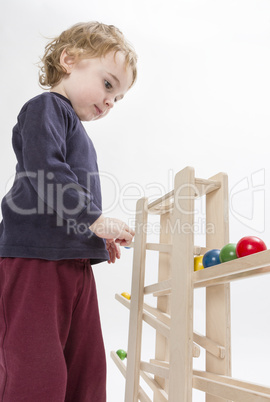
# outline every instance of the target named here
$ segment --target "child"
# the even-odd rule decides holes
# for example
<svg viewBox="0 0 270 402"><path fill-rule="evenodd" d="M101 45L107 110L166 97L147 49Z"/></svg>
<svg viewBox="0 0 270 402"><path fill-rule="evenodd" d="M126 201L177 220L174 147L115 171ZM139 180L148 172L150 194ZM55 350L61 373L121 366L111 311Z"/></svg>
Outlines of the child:
<svg viewBox="0 0 270 402"><path fill-rule="evenodd" d="M6 402L106 402L106 363L94 280L91 265L107 260L113 263L120 257L120 245L130 245L135 232L120 220L106 217L102 214L100 184L95 149L81 122L99 119L106 116L116 101L121 100L136 80L136 54L117 28L96 22L77 24L64 32L46 46L40 77L41 85L49 87L50 91L37 96L23 106L13 131L13 147L17 158L16 175L13 186L2 202L2 220L0 228L0 399Z"/></svg>

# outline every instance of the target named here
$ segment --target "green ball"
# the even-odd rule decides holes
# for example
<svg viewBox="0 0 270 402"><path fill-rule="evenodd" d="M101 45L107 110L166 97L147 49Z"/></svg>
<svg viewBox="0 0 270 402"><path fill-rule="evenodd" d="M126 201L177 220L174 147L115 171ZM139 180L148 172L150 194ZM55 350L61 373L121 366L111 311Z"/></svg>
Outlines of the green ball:
<svg viewBox="0 0 270 402"><path fill-rule="evenodd" d="M123 351L125 350L120 349L116 351L117 354L121 360L124 360L127 356L127 352Z"/></svg>
<svg viewBox="0 0 270 402"><path fill-rule="evenodd" d="M234 243L230 243L226 245L221 249L219 257L221 263L236 259L237 258L236 251L236 244Z"/></svg>

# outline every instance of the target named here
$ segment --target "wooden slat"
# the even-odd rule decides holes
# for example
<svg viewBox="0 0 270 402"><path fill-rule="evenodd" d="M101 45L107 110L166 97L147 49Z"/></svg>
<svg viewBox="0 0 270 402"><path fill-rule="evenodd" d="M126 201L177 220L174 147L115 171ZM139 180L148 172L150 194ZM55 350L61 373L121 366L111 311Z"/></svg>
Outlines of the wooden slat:
<svg viewBox="0 0 270 402"><path fill-rule="evenodd" d="M262 252L254 254L223 263L203 270L197 271L193 273L193 282L195 288L200 287L212 286L214 284L218 284L230 282L234 280L242 279L248 277L264 274L270 272L270 249Z"/></svg>
<svg viewBox="0 0 270 402"><path fill-rule="evenodd" d="M169 280L164 280L166 281L159 282L155 284L147 286L144 289L144 294L150 294L159 291L166 290L170 290L172 286L172 282L170 278Z"/></svg>
<svg viewBox="0 0 270 402"><path fill-rule="evenodd" d="M146 243L146 250L158 251L162 253L171 253L172 249L172 244L168 243ZM194 249L194 255L199 255L204 254L207 250L205 247L197 246L195 244ZM134 242L130 244L129 248L134 248Z"/></svg>
<svg viewBox="0 0 270 402"><path fill-rule="evenodd" d="M167 296L171 295L171 288L163 290L161 290L153 293L153 297L160 297Z"/></svg>
<svg viewBox="0 0 270 402"><path fill-rule="evenodd" d="M204 247L198 246L194 246L194 255L201 255L206 254L204 253L208 250Z"/></svg>
<svg viewBox="0 0 270 402"><path fill-rule="evenodd" d="M164 253L170 253L172 249L172 245L171 244L159 243L147 243L146 245L146 249L149 250L158 251Z"/></svg>
<svg viewBox="0 0 270 402"><path fill-rule="evenodd" d="M157 382L154 378L153 378L147 373L143 371L140 372L142 378L146 383L154 392L157 398L159 398L159 401L162 402L168 402L168 395Z"/></svg>
<svg viewBox="0 0 270 402"><path fill-rule="evenodd" d="M225 356L225 348L219 345L215 342L205 336L202 335L194 331L193 334L193 341L202 347L208 352L217 357L223 359Z"/></svg>
<svg viewBox="0 0 270 402"><path fill-rule="evenodd" d="M150 363L156 365L169 369L169 362L165 361L163 361L156 359L150 359Z"/></svg>
<svg viewBox="0 0 270 402"><path fill-rule="evenodd" d="M148 205L148 211L151 212L155 209L154 208L163 204L170 199L174 197L174 190L173 190L168 193L154 201Z"/></svg>
<svg viewBox="0 0 270 402"><path fill-rule="evenodd" d="M218 376L211 373L204 373L202 376L200 372L195 371L193 377L193 387L215 397L217 397L222 400L226 399L231 400L235 402L265 402L270 401L270 395L269 390L265 394L265 388L257 386L252 387L250 383L246 383L242 381L238 381L227 377Z"/></svg>
<svg viewBox="0 0 270 402"><path fill-rule="evenodd" d="M118 368L122 375L126 378L126 367L125 363L121 360L115 351L111 351L110 355L112 359Z"/></svg>
<svg viewBox="0 0 270 402"><path fill-rule="evenodd" d="M169 378L169 369L158 365L142 361L140 365L141 370L158 376L158 377Z"/></svg>
<svg viewBox="0 0 270 402"><path fill-rule="evenodd" d="M258 391L259 393L266 394L270 396L270 387L268 387L254 383L241 380L234 378L231 377L218 375L204 371L194 370L193 374L202 377L207 378L223 383L236 386L241 388Z"/></svg>
<svg viewBox="0 0 270 402"><path fill-rule="evenodd" d="M195 178L195 195L196 197L200 197L208 194L214 191L219 189L221 186L221 185L220 181L216 180Z"/></svg>
<svg viewBox="0 0 270 402"><path fill-rule="evenodd" d="M156 392L159 396L161 402L166 402L169 400L167 399L166 398L166 394L159 386L154 379L153 379L143 371L140 371L140 375L152 390ZM126 366L125 364L118 356L115 351L111 351L111 357L114 362L123 376L126 377ZM151 400L144 391L140 385L139 387L139 398L144 398L143 400L151 402Z"/></svg>
<svg viewBox="0 0 270 402"><path fill-rule="evenodd" d="M221 184L218 180L205 179L195 178L195 183L193 186L193 191L194 197L200 197L204 195L208 194L220 188ZM169 202L174 196L174 189L168 193L154 201L148 205L148 212L156 214L161 213L165 213L172 210L173 206L173 202Z"/></svg>
<svg viewBox="0 0 270 402"><path fill-rule="evenodd" d="M167 243L153 243L149 242L151 243L146 243L146 250L150 250L157 251L165 253L167 253L171 252L172 245ZM129 247L130 248L134 248L134 242L132 242Z"/></svg>
<svg viewBox="0 0 270 402"><path fill-rule="evenodd" d="M140 386L138 394L138 400L141 402L152 402L150 398Z"/></svg>
<svg viewBox="0 0 270 402"><path fill-rule="evenodd" d="M150 210L149 209L149 214L154 215L161 215L165 214L170 213L174 210L173 209L174 206L172 202L171 204L158 206L155 207Z"/></svg>
<svg viewBox="0 0 270 402"><path fill-rule="evenodd" d="M197 358L200 357L200 347L194 343L193 344L193 357Z"/></svg>
<svg viewBox="0 0 270 402"><path fill-rule="evenodd" d="M156 318L145 312L143 314L143 320L155 329L160 333L167 338L169 338L170 332L170 328L165 324L161 322Z"/></svg>
<svg viewBox="0 0 270 402"><path fill-rule="evenodd" d="M145 312L143 314L143 320L155 329L166 338L169 338L170 334L170 327L169 327L165 324L161 322L156 318L152 317L152 316ZM200 355L200 349L197 345L193 344L193 357L199 357Z"/></svg>
<svg viewBox="0 0 270 402"><path fill-rule="evenodd" d="M146 303L145 302L143 306L145 311L147 311L153 315L169 327L171 322L170 317L167 313L164 313L159 309L151 306Z"/></svg>
<svg viewBox="0 0 270 402"><path fill-rule="evenodd" d="M146 303L144 303L143 306L144 311L146 311L150 313L156 317L160 321L168 326L170 326L170 317L168 314L164 313L157 308L151 306ZM126 299L126 298L119 294L115 294L115 299L125 306L126 308L130 309L130 303L131 301Z"/></svg>
<svg viewBox="0 0 270 402"><path fill-rule="evenodd" d="M119 294L115 294L115 299L118 301L127 308L130 309L130 300L126 299L126 298Z"/></svg>

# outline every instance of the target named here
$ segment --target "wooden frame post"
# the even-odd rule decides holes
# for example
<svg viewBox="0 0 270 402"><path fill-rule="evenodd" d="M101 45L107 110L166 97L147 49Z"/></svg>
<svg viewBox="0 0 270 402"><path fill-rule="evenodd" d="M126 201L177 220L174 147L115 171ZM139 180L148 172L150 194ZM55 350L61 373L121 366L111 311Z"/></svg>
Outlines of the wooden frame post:
<svg viewBox="0 0 270 402"><path fill-rule="evenodd" d="M126 379L125 402L138 402L140 372L141 350L142 326L143 307L144 291L145 267L146 251L146 240L147 228L148 208L147 198L143 198L138 200L136 208L136 218L135 237L133 263L132 282L131 296L132 300L130 311L129 332L129 337L127 354L128 356L127 360Z"/></svg>
<svg viewBox="0 0 270 402"><path fill-rule="evenodd" d="M170 357L169 379L169 402L192 402L192 378L193 374L192 369L193 347L193 294L192 277L194 266L193 246L194 212L194 201L195 197L194 180L194 168L187 167L175 176L174 205L172 220L173 239L172 254L172 282L171 305Z"/></svg>
<svg viewBox="0 0 270 402"><path fill-rule="evenodd" d="M159 361L164 361L169 362L169 339L160 333L158 331L156 334L156 340L155 359ZM171 257L170 253L165 253L159 252L159 263L158 282L162 282L171 278ZM164 213L160 217L160 243L165 244L171 244L171 212ZM166 295L162 296L157 296L157 307L160 311L165 313L170 316L171 312L170 305L170 295ZM168 380L157 376L154 377L156 381L168 394ZM154 393L154 402L159 402L159 396Z"/></svg>
<svg viewBox="0 0 270 402"><path fill-rule="evenodd" d="M231 337L230 300L230 283L219 285L206 287L206 336L215 342L224 347L225 351L225 357L221 359L207 352L206 355L206 371L227 376L231 376ZM206 195L206 249L212 249L216 248L220 249L229 242L229 213L228 190L228 179L226 174L220 173L210 178L213 180L218 180L221 184L221 188ZM206 402L224 402L224 399L211 395L206 395Z"/></svg>

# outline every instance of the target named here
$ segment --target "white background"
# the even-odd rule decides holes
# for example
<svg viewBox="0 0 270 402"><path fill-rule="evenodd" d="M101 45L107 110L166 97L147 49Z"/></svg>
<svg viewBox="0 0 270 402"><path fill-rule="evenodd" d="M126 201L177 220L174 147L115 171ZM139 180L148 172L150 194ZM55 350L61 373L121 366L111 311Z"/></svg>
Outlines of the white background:
<svg viewBox="0 0 270 402"><path fill-rule="evenodd" d="M53 37L76 22L94 20L118 26L134 46L139 56L138 69L138 80L135 86L104 120L84 124L96 147L101 175L105 214L123 219L133 226L136 200L142 196L154 198L172 189L174 174L186 166L194 166L197 177L207 178L220 171L228 172L230 192L230 242L236 242L244 235L256 235L262 238L270 249L270 223L269 218L270 190L269 137L270 83L270 3L266 0L174 0L162 1L158 0L58 1L11 0L1 3L0 12L1 103L0 196L4 195L14 173L15 159L11 144L11 131L20 108L29 99L42 91L38 85L38 62L48 38ZM270 351L269 347L270 327L270 280L268 276L232 283L232 344L234 376L270 386ZM122 259L113 266L105 263L94 268L98 290L101 316L108 363L108 402L120 402L124 400L124 379L109 358L110 350L127 349L128 323L128 311L114 300L114 294L130 290L132 262L132 250L122 249ZM195 327L203 332L204 293L196 292ZM143 354L147 357L153 352L154 334L147 327L144 331ZM151 257L149 282L157 268L155 259ZM205 400L200 392L194 392L194 402ZM200 359L195 366L204 367Z"/></svg>

